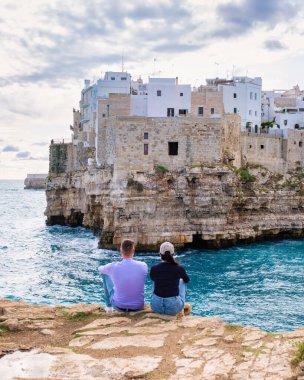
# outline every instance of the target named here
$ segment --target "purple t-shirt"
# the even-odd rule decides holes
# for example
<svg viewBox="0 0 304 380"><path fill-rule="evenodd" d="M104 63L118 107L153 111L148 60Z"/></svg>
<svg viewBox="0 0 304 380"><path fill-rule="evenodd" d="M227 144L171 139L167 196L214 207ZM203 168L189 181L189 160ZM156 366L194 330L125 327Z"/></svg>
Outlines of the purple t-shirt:
<svg viewBox="0 0 304 380"><path fill-rule="evenodd" d="M146 277L148 270L146 263L145 263L131 259L124 259L119 262L115 262L107 264L98 268L100 274L105 274L110 276L114 284L114 295L112 301L113 304L119 308L142 309L144 305L144 288Z"/></svg>

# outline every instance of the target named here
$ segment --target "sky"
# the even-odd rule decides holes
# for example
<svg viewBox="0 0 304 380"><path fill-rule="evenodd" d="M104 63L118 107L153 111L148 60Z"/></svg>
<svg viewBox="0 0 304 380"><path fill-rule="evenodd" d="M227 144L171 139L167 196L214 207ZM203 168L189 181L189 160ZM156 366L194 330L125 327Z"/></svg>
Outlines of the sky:
<svg viewBox="0 0 304 380"><path fill-rule="evenodd" d="M141 0L0 0L0 105L0 179L24 179L27 173L47 173L49 143L51 139L71 138L72 108L79 108L80 93L85 79L97 80L107 71L121 71L122 67L131 74L134 80L140 76L147 81L149 76L168 77L179 77L179 83L195 85L205 84L205 78L216 77L229 78L234 75L262 76L264 90L287 89L297 85L304 89L304 2L300 0Z"/></svg>

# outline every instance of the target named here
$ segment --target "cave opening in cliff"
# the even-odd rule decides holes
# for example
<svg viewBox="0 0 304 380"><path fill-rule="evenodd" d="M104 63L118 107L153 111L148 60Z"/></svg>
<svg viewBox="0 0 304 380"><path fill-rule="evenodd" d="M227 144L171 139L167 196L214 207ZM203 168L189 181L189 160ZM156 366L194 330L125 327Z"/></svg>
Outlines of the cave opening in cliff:
<svg viewBox="0 0 304 380"><path fill-rule="evenodd" d="M207 246L208 246L206 241L202 239L202 234L199 234L197 233L193 235L192 243L190 243L190 246L193 248L201 249L202 248L207 248Z"/></svg>

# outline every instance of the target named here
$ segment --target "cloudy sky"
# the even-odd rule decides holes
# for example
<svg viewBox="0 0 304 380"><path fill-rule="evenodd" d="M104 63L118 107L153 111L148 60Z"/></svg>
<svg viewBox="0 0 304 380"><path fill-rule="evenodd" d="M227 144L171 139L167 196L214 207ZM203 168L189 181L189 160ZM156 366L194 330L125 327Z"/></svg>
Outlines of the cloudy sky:
<svg viewBox="0 0 304 380"><path fill-rule="evenodd" d="M84 78L97 79L107 70L120 71L123 54L125 69L136 79L140 75L145 79L154 74L158 76L178 76L180 83L204 84L206 77L239 75L258 76L263 77L263 89L286 89L298 84L304 89L304 4L302 0L144 0L26 0L0 0L0 100L1 104L0 123L0 178L24 178L27 173L48 172L48 144L51 138L70 138L69 126L72 121L72 108L77 107Z"/></svg>

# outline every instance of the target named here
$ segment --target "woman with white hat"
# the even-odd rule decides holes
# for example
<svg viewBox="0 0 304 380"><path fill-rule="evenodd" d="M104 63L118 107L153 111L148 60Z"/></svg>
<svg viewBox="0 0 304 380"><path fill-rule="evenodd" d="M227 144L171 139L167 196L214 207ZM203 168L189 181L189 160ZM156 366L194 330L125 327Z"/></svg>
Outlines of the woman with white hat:
<svg viewBox="0 0 304 380"><path fill-rule="evenodd" d="M189 277L184 269L174 258L174 247L172 243L168 242L163 242L160 247L160 252L161 262L151 267L150 277L154 284L154 290L151 299L151 309L155 312L161 314L176 315L184 309L186 292L186 285L189 281Z"/></svg>

